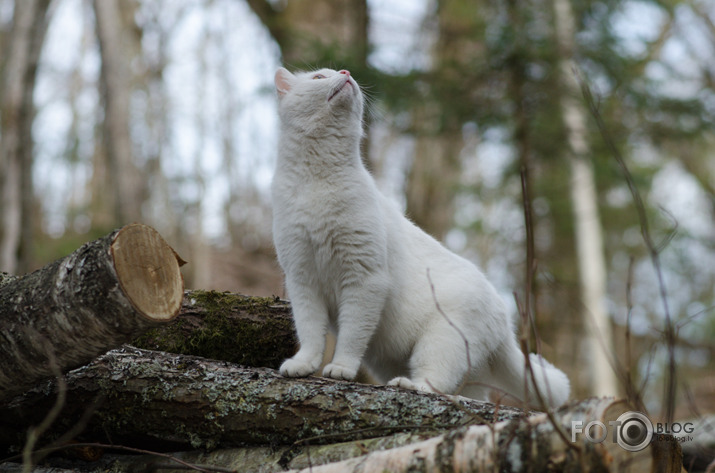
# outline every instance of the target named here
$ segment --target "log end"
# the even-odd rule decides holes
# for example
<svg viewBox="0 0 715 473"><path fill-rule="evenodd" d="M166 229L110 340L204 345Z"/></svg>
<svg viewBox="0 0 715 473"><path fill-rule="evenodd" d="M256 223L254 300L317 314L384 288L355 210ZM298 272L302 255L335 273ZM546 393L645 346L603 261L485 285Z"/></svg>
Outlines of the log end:
<svg viewBox="0 0 715 473"><path fill-rule="evenodd" d="M179 267L179 262L174 251L155 229L143 224L129 224L118 231L111 246L112 257L119 282L123 291L137 311L150 320L161 322L171 320L179 313L183 297L184 283Z"/></svg>

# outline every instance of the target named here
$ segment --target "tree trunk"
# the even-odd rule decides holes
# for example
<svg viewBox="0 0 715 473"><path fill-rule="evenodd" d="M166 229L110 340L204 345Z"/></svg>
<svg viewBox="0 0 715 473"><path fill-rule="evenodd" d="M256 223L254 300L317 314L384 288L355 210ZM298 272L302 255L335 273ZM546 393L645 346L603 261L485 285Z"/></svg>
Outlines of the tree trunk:
<svg viewBox="0 0 715 473"><path fill-rule="evenodd" d="M423 230L437 239L442 240L453 226L454 216L454 200L459 188L462 171L462 154L464 147L462 127L465 122L473 119L474 108L484 106L475 96L479 96L476 66L486 60L484 52L485 21L479 12L482 5L475 7L474 0L440 0L435 2L437 19L435 43L430 46L431 68L423 79L424 83L417 87L418 95L411 111L411 132L415 135L414 157L407 177L405 193L407 215Z"/></svg>
<svg viewBox="0 0 715 473"><path fill-rule="evenodd" d="M151 329L131 343L139 348L163 351L178 354L191 355L256 367L265 367L277 369L284 360L294 355L299 350L289 303L274 297L255 297L212 291L193 290L185 293L179 315L171 323Z"/></svg>
<svg viewBox="0 0 715 473"><path fill-rule="evenodd" d="M115 231L103 238L86 244L70 255L24 277L4 276L0 281L0 356L3 364L0 373L0 400L9 398L45 378L86 363L101 354L131 340L159 322L169 321L179 312L184 287L175 253L156 231L144 225L132 224Z"/></svg>
<svg viewBox="0 0 715 473"><path fill-rule="evenodd" d="M366 85L361 78L373 73L368 67L367 61L369 49L368 33L369 25L368 4L367 0L292 0L288 2L275 2L268 0L247 0L248 5L266 27L281 49L282 63L289 68L308 69L325 66L337 69L349 68L358 81ZM371 170L372 165L367 152L370 148L369 124L372 117L367 112L364 117L367 133L361 144L364 164Z"/></svg>
<svg viewBox="0 0 715 473"><path fill-rule="evenodd" d="M606 263L603 245L603 231L598 212L598 203L593 165L588 159L589 152L587 139L586 112L580 101L580 88L574 75L572 56L573 51L575 22L569 0L557 0L554 4L556 30L560 56L559 67L564 90L561 96L561 106L570 152L571 176L570 185L575 228L575 237L582 303L582 316L585 321L587 351L589 355L592 393L599 396L616 395L618 391L618 381L609 356L613 351L613 333L606 305Z"/></svg>
<svg viewBox="0 0 715 473"><path fill-rule="evenodd" d="M32 182L33 142L31 130L34 116L34 106L33 97L37 66L47 26L46 14L50 0L28 0L14 3L13 26L4 62L0 106L2 110L0 120L2 131L0 135L0 270L11 272L26 272L30 266L29 257L32 243L33 215L32 208L34 197Z"/></svg>
<svg viewBox="0 0 715 473"><path fill-rule="evenodd" d="M442 429L470 423L483 423L523 416L519 409L504 407L497 409L491 404L463 398L457 401L432 393L425 393L384 386L374 386L312 377L295 379L282 377L274 370L263 368L248 368L224 362L126 347L108 353L93 362L66 375L65 406L50 435L60 435L79 423L83 415L93 405L96 410L82 434L82 438L145 448L208 448L247 445L292 445L297 441L310 439L311 445L383 436L389 433L424 430L435 435ZM15 399L0 409L0 444L6 447L22 445L25 427L39 423L54 401L55 383L50 386L43 384Z"/></svg>
<svg viewBox="0 0 715 473"><path fill-rule="evenodd" d="M459 155L462 147L462 137L453 130L439 130L437 123L441 117L434 116L426 117L424 107L419 106L414 112L414 121L417 127L414 156L408 177L406 190L407 214L414 223L436 239L442 240L452 226L454 211L453 203L459 182L459 173L461 166Z"/></svg>
<svg viewBox="0 0 715 473"><path fill-rule="evenodd" d="M132 48L129 33L130 29L125 27L123 20L123 9L132 5L120 5L119 0L95 0L93 4L96 20L96 27L100 48L102 62L101 71L101 80L104 99L104 130L103 141L108 163L109 178L105 183L112 184L116 224L122 225L140 220L144 189L142 177L133 159L132 144L130 132L131 72L129 66Z"/></svg>
<svg viewBox="0 0 715 473"><path fill-rule="evenodd" d="M296 0L280 4L274 8L274 2L266 0L248 0L248 4L267 28L281 49L283 63L291 67L313 67L328 60L346 62L345 68L350 64L364 69L367 63L368 47L368 10L366 0Z"/></svg>

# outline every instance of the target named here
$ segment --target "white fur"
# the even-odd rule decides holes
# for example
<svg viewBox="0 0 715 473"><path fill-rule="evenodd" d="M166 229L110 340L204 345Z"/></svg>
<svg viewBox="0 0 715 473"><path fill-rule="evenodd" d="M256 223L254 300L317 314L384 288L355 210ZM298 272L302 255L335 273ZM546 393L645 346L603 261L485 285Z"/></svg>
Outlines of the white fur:
<svg viewBox="0 0 715 473"><path fill-rule="evenodd" d="M363 98L357 83L347 74L327 69L294 75L281 67L276 74L281 130L278 162L272 186L274 243L284 272L300 344L299 353L284 362L279 370L285 376L306 376L315 372L321 363L328 328L338 335L333 361L324 368L324 377L353 380L362 362L381 383L453 394L462 385L462 394L485 400L489 387L501 388L519 398L524 398L525 363L502 299L477 266L448 250L409 221L390 200L384 197L361 162L359 148L362 135ZM531 359L538 386L551 406L561 405L569 397L569 382L565 374L534 354ZM529 381L529 402L535 403L533 388Z"/></svg>

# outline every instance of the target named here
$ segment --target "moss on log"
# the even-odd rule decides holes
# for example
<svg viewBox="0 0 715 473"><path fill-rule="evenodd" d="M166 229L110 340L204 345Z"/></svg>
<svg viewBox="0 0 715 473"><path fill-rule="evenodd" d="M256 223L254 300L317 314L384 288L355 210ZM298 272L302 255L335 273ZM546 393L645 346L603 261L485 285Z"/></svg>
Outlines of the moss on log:
<svg viewBox="0 0 715 473"><path fill-rule="evenodd" d="M131 343L140 348L202 357L256 367L278 368L283 360L294 355L298 346L289 303L276 297L255 297L216 291L191 290L185 292L179 316L171 323L151 329Z"/></svg>

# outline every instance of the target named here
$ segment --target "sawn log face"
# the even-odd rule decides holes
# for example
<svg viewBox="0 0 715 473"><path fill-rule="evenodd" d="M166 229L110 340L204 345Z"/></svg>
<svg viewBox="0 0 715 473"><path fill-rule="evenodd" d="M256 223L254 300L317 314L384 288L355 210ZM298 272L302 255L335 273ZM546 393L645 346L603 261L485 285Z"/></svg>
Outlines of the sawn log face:
<svg viewBox="0 0 715 473"><path fill-rule="evenodd" d="M122 228L98 240L87 243L70 255L24 277L3 276L0 280L0 358L2 365L0 372L0 402L22 392L42 379L87 363L102 353L128 342L159 322L171 319L179 309L182 293L182 283L176 259L156 231L144 225L134 224ZM166 301L176 299L174 313L148 314L137 309L136 301L124 291L114 266L113 245L118 240L122 242L124 258L132 262L132 252L143 252L142 261L122 273L127 279L152 277L155 273L169 274L172 285L167 288L159 284L155 292L165 308ZM140 307L153 308L152 298L142 297ZM151 268L141 266L148 253L154 255ZM151 243L147 244L143 236L151 236ZM129 236L120 237L126 229Z"/></svg>

